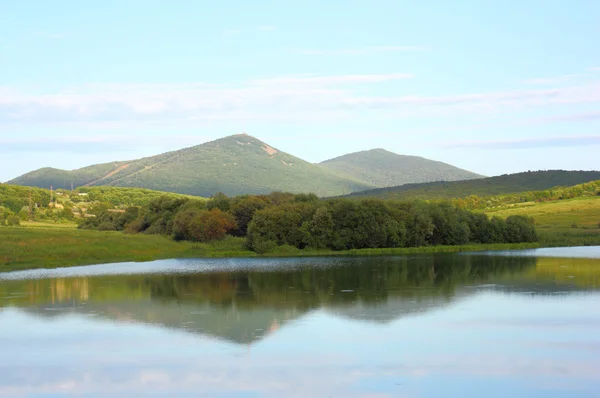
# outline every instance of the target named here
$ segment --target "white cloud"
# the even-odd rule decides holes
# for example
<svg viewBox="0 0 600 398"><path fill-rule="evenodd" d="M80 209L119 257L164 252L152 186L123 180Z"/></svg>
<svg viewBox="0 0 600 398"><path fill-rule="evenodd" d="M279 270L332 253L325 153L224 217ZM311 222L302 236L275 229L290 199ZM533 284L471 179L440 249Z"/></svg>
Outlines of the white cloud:
<svg viewBox="0 0 600 398"><path fill-rule="evenodd" d="M207 85L200 83L165 85L109 84L92 84L75 87L67 87L53 94L34 94L0 89L0 124L13 123L87 122L102 123L118 121L234 118L250 116L254 118L280 117L287 111L298 111L329 107L351 93L350 87L354 84L377 83L409 78L410 74L376 74L325 76L313 75L285 76L254 80L235 87Z"/></svg>
<svg viewBox="0 0 600 398"><path fill-rule="evenodd" d="M52 93L39 93L0 87L0 133L6 126L41 124L83 124L87 127L140 126L145 123L186 124L192 126L203 121L226 120L285 120L290 121L329 120L360 111L365 112L372 111L387 112L396 119L408 116L451 116L461 113L467 115L516 110L520 111L552 105L591 104L600 102L600 81L592 81L582 84L550 89L503 91L450 95L422 96L403 93L402 85L390 85L414 76L405 72L384 74L312 75L294 75L255 79L239 85L213 85L201 83L177 84L91 84L64 88ZM373 84L386 83L386 96L379 95Z"/></svg>

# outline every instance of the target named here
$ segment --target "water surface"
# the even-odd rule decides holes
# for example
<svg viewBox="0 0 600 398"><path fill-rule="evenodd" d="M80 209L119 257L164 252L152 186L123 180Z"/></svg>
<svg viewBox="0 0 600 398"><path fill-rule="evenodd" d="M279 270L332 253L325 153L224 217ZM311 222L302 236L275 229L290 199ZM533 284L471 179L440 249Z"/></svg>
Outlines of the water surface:
<svg viewBox="0 0 600 398"><path fill-rule="evenodd" d="M0 273L0 397L102 397L106 396L249 397L428 397L449 396L472 397L600 397L600 263L599 248L494 254L489 253L395 257L263 259L175 260Z"/></svg>

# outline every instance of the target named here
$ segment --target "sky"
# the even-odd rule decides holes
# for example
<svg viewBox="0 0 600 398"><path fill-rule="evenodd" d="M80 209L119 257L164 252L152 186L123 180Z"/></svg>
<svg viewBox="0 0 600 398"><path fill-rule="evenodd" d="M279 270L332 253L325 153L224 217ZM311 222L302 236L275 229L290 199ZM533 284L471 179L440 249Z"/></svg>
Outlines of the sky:
<svg viewBox="0 0 600 398"><path fill-rule="evenodd" d="M246 133L305 160L317 162L359 150L382 148L401 154L424 156L489 176L529 170L564 169L600 169L600 53L598 49L600 2L596 0L532 0L524 1L446 0L293 1L107 0L103 2L8 0L0 2L0 181L6 181L31 170L46 166L68 169L117 160L130 160L199 144L233 134Z"/></svg>

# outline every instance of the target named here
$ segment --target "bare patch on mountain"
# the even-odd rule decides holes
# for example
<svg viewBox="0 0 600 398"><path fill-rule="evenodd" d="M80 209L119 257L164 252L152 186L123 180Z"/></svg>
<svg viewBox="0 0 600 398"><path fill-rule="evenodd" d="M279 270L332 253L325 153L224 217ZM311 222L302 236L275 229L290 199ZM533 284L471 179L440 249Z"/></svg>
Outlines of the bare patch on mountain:
<svg viewBox="0 0 600 398"><path fill-rule="evenodd" d="M266 144L264 144L261 148L271 156L272 156L279 152L278 151L270 146Z"/></svg>

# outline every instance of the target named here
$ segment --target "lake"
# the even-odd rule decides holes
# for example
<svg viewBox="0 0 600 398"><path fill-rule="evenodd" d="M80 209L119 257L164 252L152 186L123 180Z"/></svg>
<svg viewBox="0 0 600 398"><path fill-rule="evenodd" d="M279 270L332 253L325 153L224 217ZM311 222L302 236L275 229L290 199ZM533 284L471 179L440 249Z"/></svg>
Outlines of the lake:
<svg viewBox="0 0 600 398"><path fill-rule="evenodd" d="M0 397L158 397L508 397L600 397L600 247L464 254L425 255L396 257L359 257L173 260L0 273Z"/></svg>

